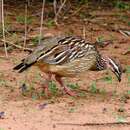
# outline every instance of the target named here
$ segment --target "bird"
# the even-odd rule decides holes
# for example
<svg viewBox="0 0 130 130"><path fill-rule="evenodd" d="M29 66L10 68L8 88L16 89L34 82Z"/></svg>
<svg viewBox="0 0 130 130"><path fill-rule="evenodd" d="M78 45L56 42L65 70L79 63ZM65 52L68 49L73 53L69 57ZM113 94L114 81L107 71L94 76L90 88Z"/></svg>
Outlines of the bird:
<svg viewBox="0 0 130 130"><path fill-rule="evenodd" d="M49 90L48 89L49 83L51 80L54 75L55 79L67 94L73 96L75 95L75 93L67 87L63 81L62 77L75 77L88 71L99 71L109 69L115 74L119 81L120 83L122 74L122 68L120 63L119 63L114 59L104 55L100 54L97 48L97 46L89 41L76 36L57 36L49 38L48 38L43 41L43 43L38 45L28 56L21 60L21 62L12 69L16 70L20 73L26 70L32 66L35 65L39 67L41 71L45 73L47 75L45 85L44 83L44 87L46 94Z"/></svg>

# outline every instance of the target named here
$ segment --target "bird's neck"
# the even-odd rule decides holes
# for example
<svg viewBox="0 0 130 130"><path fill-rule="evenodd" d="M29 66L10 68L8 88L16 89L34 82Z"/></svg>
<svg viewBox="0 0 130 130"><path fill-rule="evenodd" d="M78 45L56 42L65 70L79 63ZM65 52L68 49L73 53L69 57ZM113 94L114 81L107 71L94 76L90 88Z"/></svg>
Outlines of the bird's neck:
<svg viewBox="0 0 130 130"><path fill-rule="evenodd" d="M107 60L103 57L100 55L97 57L96 64L96 69L99 70L105 70L107 68L106 64Z"/></svg>
<svg viewBox="0 0 130 130"><path fill-rule="evenodd" d="M96 59L96 64L90 69L96 71L98 70L99 71L107 69L106 68L106 62L104 58L100 55L98 55Z"/></svg>

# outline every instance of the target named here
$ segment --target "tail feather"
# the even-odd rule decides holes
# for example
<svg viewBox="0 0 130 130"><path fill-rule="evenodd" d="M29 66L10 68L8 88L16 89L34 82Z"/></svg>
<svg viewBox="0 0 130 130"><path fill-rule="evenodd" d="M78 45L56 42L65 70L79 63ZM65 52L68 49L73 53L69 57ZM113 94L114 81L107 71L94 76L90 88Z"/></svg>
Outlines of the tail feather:
<svg viewBox="0 0 130 130"><path fill-rule="evenodd" d="M20 73L27 69L28 68L27 65L22 66L19 70L18 68L18 73Z"/></svg>
<svg viewBox="0 0 130 130"><path fill-rule="evenodd" d="M25 65L24 64L23 62L19 64L14 67L13 70L18 70Z"/></svg>
<svg viewBox="0 0 130 130"><path fill-rule="evenodd" d="M36 62L34 62L30 64L26 64L22 62L22 63L19 64L14 67L13 70L18 70L18 73L20 73L24 71L34 64Z"/></svg>

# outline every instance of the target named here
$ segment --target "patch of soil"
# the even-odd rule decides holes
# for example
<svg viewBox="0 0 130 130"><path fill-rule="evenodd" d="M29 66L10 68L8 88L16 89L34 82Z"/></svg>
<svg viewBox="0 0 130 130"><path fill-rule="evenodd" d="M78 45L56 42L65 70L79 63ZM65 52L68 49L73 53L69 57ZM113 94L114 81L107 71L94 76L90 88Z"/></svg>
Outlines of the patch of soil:
<svg viewBox="0 0 130 130"><path fill-rule="evenodd" d="M87 123L99 123L122 122L130 122L130 104L129 74L125 72L122 77L122 81L119 83L113 74L107 71L95 72L87 72L79 78L71 79L65 78L66 83L73 82L71 83L76 83L81 87L77 92L81 92L81 96L73 98L65 94L60 93L56 96L52 95L49 99L44 96L37 96L37 94L41 92L37 89L42 86L43 81L44 83L44 74L41 79L42 74L37 67L33 67L26 72L21 74L16 73L12 69L19 61L29 53L24 52L17 49L13 49L13 50L9 52L9 58L7 59L3 57L4 53L0 51L0 60L0 112L4 112L4 118L0 119L0 130L43 130L41 129L48 130L101 130L130 130L130 125L125 125L121 124L115 125L88 125L82 126L82 124ZM125 68L130 65L130 54L124 55L122 54L130 47L129 43L129 39L124 36L117 31L111 31L106 28L94 23L89 22L88 26L86 23L86 39L94 42L97 37L103 37L103 39L114 39L112 44L109 45L104 48L98 48L100 52L105 55L119 59L124 69ZM59 22L59 26L47 27L43 27L43 33L52 35L63 34L72 34L82 36L83 30L83 22L76 13L71 20L69 14L67 19L63 19L65 20ZM120 13L116 9L108 10L103 10L96 9L91 12L98 20L102 24L106 22L117 20L115 17L115 13ZM33 30L28 33L28 35L35 35L38 31L39 22L40 16L38 20L37 20L29 26ZM14 12L10 15L11 19L11 25L17 24L14 18L14 15L17 15L20 9L14 9L10 7L7 12ZM24 95L21 91L20 87L24 84L22 83L26 83L27 87L36 89L29 89L29 92ZM120 11L121 15L125 15L130 13L129 11L125 12ZM102 78L106 77L110 77L112 74L112 79L103 80ZM119 21L114 23L120 26L121 21ZM40 5L37 5L35 10L39 9ZM96 87L91 85L96 81ZM32 42L28 41L27 46L31 43ZM41 110L40 105L43 105ZM19 44L22 45L23 43Z"/></svg>

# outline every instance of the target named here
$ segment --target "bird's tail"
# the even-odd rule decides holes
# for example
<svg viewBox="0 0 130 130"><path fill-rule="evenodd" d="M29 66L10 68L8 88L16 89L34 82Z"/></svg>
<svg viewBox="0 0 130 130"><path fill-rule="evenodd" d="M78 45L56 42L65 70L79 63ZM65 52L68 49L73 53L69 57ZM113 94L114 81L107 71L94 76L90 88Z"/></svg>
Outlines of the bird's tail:
<svg viewBox="0 0 130 130"><path fill-rule="evenodd" d="M19 74L20 73L26 70L35 63L27 64L23 62L19 63L21 64L16 65L13 69L14 70L18 70Z"/></svg>

